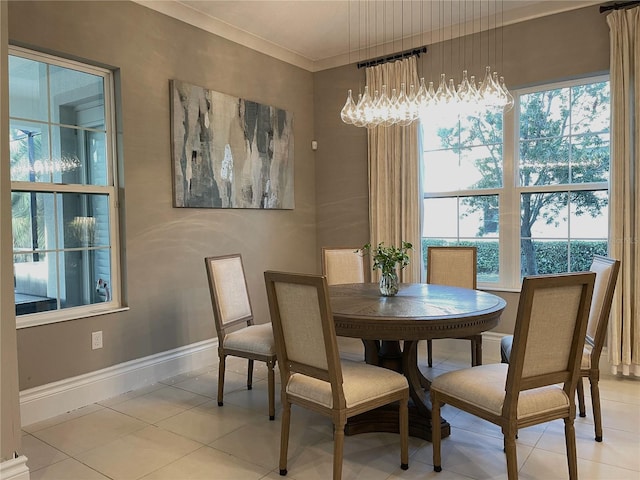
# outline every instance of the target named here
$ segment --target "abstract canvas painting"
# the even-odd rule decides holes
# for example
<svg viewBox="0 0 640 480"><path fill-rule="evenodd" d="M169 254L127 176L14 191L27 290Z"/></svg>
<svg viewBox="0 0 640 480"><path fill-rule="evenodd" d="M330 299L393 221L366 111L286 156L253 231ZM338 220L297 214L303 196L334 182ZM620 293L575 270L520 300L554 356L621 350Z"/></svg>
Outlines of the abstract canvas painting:
<svg viewBox="0 0 640 480"><path fill-rule="evenodd" d="M285 110L217 92L177 80L171 80L172 132L172 149L174 200L174 207L277 209L294 209L293 145L293 115Z"/></svg>

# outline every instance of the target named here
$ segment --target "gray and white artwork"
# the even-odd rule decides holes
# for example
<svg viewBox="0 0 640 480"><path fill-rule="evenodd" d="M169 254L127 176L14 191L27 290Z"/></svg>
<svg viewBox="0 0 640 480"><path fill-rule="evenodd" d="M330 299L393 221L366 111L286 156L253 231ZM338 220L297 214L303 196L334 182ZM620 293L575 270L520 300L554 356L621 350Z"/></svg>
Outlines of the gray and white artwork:
<svg viewBox="0 0 640 480"><path fill-rule="evenodd" d="M175 207L222 208L294 209L293 144L293 114L282 109L235 97L176 80L171 80L172 124L172 152Z"/></svg>

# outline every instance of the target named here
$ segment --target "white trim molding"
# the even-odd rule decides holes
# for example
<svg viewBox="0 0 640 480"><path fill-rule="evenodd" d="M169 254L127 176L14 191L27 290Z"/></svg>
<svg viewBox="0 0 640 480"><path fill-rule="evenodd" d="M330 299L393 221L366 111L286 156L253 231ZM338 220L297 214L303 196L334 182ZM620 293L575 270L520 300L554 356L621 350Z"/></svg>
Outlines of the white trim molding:
<svg viewBox="0 0 640 480"><path fill-rule="evenodd" d="M27 465L27 456L21 455L16 458L7 460L0 463L0 479L5 480L30 480L30 474Z"/></svg>
<svg viewBox="0 0 640 480"><path fill-rule="evenodd" d="M22 425L26 426L127 392L134 389L139 389L177 375L205 367L216 362L218 338L203 341L109 367L85 374L25 390L20 392L20 404ZM0 476L4 480L4 476Z"/></svg>
<svg viewBox="0 0 640 480"><path fill-rule="evenodd" d="M20 401L22 425L26 426L127 392L134 389L142 388L173 376L202 368L217 362L217 339L211 339L182 347L67 379L26 390L20 392ZM494 332L483 332L483 349L490 359L497 353L499 362L500 340L505 334ZM606 375L611 373L605 348L601 356L601 374ZM452 341L452 348L468 349L468 345L461 343L457 345ZM6 477L0 466L0 479L13 480L13 477ZM21 476L14 480L24 480Z"/></svg>

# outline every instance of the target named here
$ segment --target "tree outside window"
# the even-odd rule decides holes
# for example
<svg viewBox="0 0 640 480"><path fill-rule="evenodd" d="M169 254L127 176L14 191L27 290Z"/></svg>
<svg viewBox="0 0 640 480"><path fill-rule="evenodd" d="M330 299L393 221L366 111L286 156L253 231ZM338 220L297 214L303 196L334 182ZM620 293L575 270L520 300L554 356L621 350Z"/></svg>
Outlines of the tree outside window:
<svg viewBox="0 0 640 480"><path fill-rule="evenodd" d="M513 138L503 138L503 117L502 112L484 112L481 116L461 115L447 123L441 120L436 124L424 123L424 202L423 237L424 259L427 246L445 244L474 245L478 247L478 281L506 286L518 286L521 276L587 270L594 254L607 254L608 235L609 112L609 83L605 78L516 92L516 108L504 120L515 125Z"/></svg>

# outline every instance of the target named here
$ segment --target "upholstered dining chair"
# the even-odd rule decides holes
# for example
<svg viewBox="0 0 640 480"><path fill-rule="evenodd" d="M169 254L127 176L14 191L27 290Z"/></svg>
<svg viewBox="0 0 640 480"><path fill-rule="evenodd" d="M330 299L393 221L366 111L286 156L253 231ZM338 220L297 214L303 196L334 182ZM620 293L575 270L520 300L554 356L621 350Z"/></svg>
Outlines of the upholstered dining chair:
<svg viewBox="0 0 640 480"><path fill-rule="evenodd" d="M427 252L427 284L438 284L473 289L477 289L477 246L429 246ZM482 364L482 334L460 337L471 342L471 363L473 367ZM427 344L427 359L429 368L433 366L432 353L432 340L428 339Z"/></svg>
<svg viewBox="0 0 640 480"><path fill-rule="evenodd" d="M401 468L408 469L408 402L409 392L407 379L401 374L385 368L339 358L336 333L329 300L326 278L322 276L267 271L264 275L278 358L282 390L282 418L279 468L281 476L287 474L288 444L292 404L306 408L331 418L334 426L334 437L333 480L341 480L343 457L344 431L347 418L398 401L401 460Z"/></svg>
<svg viewBox="0 0 640 480"><path fill-rule="evenodd" d="M342 247L338 248L326 247L322 247L322 273L326 276L328 285L354 283L363 283L367 281L366 278L365 258L359 247Z"/></svg>
<svg viewBox="0 0 640 480"><path fill-rule="evenodd" d="M266 363L268 376L269 418L275 420L275 387L274 366L277 359L271 323L255 324L242 261L240 253L222 256L210 257L205 259L218 342L219 367L217 401L219 406L223 406L223 397L226 357L233 356L248 359L247 388L252 389L253 368L255 360Z"/></svg>
<svg viewBox="0 0 640 480"><path fill-rule="evenodd" d="M601 408L599 392L599 362L606 335L612 301L621 261L598 255L595 255L589 270L596 273L596 278L590 311L584 348L582 354L580 376L577 386L577 394L580 417L586 417L584 394L583 378L589 378L595 431L595 440L601 442L603 437ZM503 363L509 363L513 342L513 335L501 338L501 355Z"/></svg>
<svg viewBox="0 0 640 480"><path fill-rule="evenodd" d="M501 427L504 438L508 479L518 479L516 440L518 429L563 418L569 478L578 479L574 421L575 415L575 392L579 376L581 354L584 342L595 277L595 273L573 273L547 276L527 277L523 279L516 321L511 362L478 366L445 373L435 378L430 387L432 406L432 425L439 425L441 404L445 403L482 418ZM432 435L434 471L441 471L441 434L439 429L433 429Z"/></svg>

